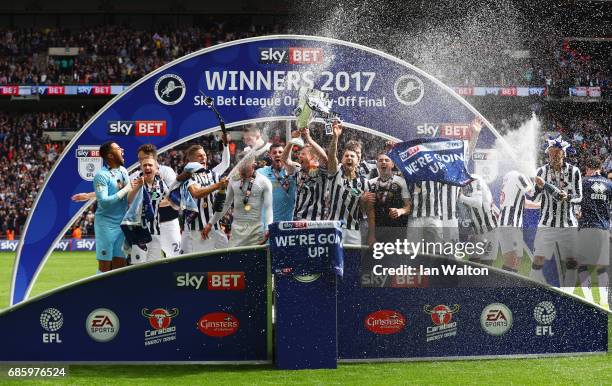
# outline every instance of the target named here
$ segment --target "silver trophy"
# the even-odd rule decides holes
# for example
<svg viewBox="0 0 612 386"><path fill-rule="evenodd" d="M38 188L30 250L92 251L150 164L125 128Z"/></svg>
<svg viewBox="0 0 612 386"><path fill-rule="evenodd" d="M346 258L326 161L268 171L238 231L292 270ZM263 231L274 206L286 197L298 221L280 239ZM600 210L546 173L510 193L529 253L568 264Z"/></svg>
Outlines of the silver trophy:
<svg viewBox="0 0 612 386"><path fill-rule="evenodd" d="M325 123L325 133L330 136L333 133L332 128L332 123L336 120L340 120L339 114L331 111L333 100L329 98L329 94L322 92L322 91L305 87L301 87L299 91L298 101L298 105L294 110L294 114L297 118L297 127L300 128L306 127L314 119L322 119Z"/></svg>

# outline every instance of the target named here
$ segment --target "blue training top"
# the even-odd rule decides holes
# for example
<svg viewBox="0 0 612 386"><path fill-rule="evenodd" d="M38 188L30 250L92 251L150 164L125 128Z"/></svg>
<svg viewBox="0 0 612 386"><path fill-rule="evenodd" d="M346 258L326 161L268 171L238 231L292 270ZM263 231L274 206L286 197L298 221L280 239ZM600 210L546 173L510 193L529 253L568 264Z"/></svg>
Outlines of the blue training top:
<svg viewBox="0 0 612 386"><path fill-rule="evenodd" d="M610 228L610 214L609 209L612 202L612 183L606 178L600 175L594 175L589 177L583 178L582 185L583 197L581 203L581 216L579 220L579 228L597 228L606 230Z"/></svg>
<svg viewBox="0 0 612 386"><path fill-rule="evenodd" d="M95 221L103 224L106 226L114 226L119 227L128 207L128 200L127 195L120 199L117 195L117 192L130 182L127 170L122 166L113 169L109 169L105 165L96 172L93 182L94 189L97 201L97 208L95 214Z"/></svg>

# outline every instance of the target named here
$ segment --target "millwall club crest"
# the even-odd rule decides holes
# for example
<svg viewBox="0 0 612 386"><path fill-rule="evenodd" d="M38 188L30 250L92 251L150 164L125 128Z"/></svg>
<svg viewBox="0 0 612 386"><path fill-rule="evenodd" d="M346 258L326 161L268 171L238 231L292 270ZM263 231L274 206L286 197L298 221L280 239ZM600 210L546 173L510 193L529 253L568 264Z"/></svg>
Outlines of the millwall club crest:
<svg viewBox="0 0 612 386"><path fill-rule="evenodd" d="M491 184L497 179L499 170L498 163L498 155L496 149L475 149L472 158L474 161L474 173L481 175L487 184Z"/></svg>
<svg viewBox="0 0 612 386"><path fill-rule="evenodd" d="M76 151L76 157L78 161L78 171L81 178L87 181L93 181L96 171L102 167L102 159L99 155L99 146L83 145L85 146L79 146Z"/></svg>

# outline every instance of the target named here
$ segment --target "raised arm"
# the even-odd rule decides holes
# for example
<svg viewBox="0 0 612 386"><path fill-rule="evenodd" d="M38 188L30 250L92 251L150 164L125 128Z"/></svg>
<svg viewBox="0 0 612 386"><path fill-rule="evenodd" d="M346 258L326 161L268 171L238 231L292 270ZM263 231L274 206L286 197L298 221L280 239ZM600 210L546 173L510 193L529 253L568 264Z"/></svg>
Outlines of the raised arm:
<svg viewBox="0 0 612 386"><path fill-rule="evenodd" d="M126 186L114 194L110 195L108 193L108 184L106 180L102 175L99 174L95 176L93 183L97 200L99 204L104 207L115 203L119 201L125 197L132 189L132 185L133 181L131 183L127 183Z"/></svg>
<svg viewBox="0 0 612 386"><path fill-rule="evenodd" d="M335 174L338 170L337 147L339 138L342 133L342 126L336 120L333 124L333 135L328 148L327 160L328 158L327 164L328 172L330 176Z"/></svg>
<svg viewBox="0 0 612 386"><path fill-rule="evenodd" d="M230 166L230 154L229 147L228 145L224 143L221 162L216 166L211 170L219 175L222 175Z"/></svg>
<svg viewBox="0 0 612 386"><path fill-rule="evenodd" d="M328 163L328 159L327 155L325 151L319 144L314 141L310 135L310 133L308 127L299 130L301 131L303 137L306 141L313 149L321 164L326 164Z"/></svg>

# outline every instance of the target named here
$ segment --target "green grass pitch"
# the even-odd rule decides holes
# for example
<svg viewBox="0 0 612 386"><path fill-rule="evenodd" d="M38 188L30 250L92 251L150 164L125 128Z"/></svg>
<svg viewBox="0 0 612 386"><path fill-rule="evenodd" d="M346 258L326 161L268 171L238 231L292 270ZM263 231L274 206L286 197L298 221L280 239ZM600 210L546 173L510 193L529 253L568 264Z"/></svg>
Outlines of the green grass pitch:
<svg viewBox="0 0 612 386"><path fill-rule="evenodd" d="M475 384L490 385L601 385L612 384L612 354L603 355L532 359L462 361L418 362L353 364L340 364L337 370L279 371L270 366L224 365L220 366L204 365L76 365L70 366L70 376L63 381L19 380L14 381L0 376L0 384L29 384L120 385L144 384L149 385L174 385L209 384L220 385L291 384L344 385L348 384L371 385L390 385L403 384L426 385L471 385ZM90 275L97 269L94 254L89 252L59 252L50 257L33 290L33 296ZM14 253L0 253L0 309L8 306L8 296ZM609 340L611 336L612 324L609 324Z"/></svg>

